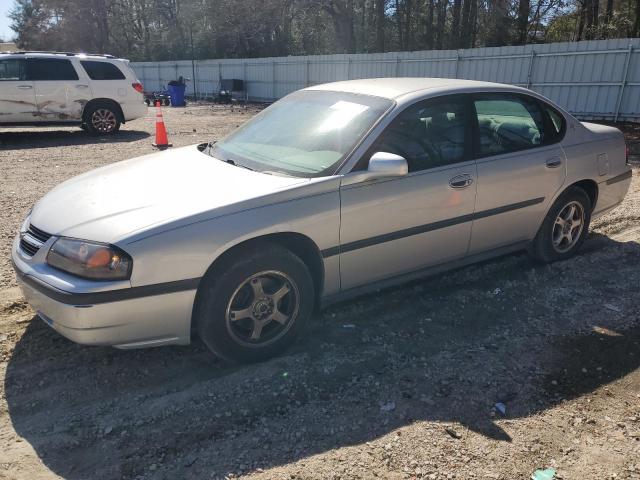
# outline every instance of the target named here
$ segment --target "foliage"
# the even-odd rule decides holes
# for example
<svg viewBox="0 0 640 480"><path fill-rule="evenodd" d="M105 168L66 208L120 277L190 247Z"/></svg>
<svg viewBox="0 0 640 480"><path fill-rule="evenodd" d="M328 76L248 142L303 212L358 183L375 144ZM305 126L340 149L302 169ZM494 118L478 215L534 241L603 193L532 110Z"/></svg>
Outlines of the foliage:
<svg viewBox="0 0 640 480"><path fill-rule="evenodd" d="M252 57L429 49L448 49L618 37L640 35L640 0L260 0L15 0L10 16L20 48L68 51L108 52L135 60L161 60L190 58L193 52L194 58Z"/></svg>

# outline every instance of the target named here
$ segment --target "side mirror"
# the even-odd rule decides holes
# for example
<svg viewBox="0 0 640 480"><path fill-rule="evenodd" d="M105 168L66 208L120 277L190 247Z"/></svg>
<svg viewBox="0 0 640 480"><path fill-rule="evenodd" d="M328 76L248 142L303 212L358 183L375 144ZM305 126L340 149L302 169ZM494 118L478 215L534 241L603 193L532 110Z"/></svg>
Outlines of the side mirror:
<svg viewBox="0 0 640 480"><path fill-rule="evenodd" d="M352 172L345 176L342 181L342 185L349 185L377 179L400 177L407 175L408 171L408 164L405 158L401 156L387 152L377 152L370 158L368 167L366 171L358 171Z"/></svg>
<svg viewBox="0 0 640 480"><path fill-rule="evenodd" d="M404 157L392 153L384 152L376 152L370 159L367 172L371 174L373 178L385 178L405 176L408 172L408 163Z"/></svg>

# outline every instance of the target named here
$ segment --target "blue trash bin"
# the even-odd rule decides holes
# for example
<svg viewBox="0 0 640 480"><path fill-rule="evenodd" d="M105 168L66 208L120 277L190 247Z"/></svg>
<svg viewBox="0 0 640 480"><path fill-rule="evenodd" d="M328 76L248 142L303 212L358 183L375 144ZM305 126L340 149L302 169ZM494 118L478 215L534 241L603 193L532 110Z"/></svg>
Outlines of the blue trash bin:
<svg viewBox="0 0 640 480"><path fill-rule="evenodd" d="M169 84L167 87L171 101L171 106L176 107L181 107L185 106L185 98L184 100L186 86L183 84L177 85L173 85Z"/></svg>

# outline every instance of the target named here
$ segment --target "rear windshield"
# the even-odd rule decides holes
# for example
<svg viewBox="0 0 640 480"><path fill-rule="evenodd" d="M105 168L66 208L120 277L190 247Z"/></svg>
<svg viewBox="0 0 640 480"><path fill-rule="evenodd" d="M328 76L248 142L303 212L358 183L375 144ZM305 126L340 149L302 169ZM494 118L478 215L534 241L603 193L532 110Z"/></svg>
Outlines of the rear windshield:
<svg viewBox="0 0 640 480"><path fill-rule="evenodd" d="M272 172L301 177L314 177L332 174L337 167L382 115L389 109L393 101L379 97L340 92L307 90L293 93L275 103L212 148L209 153L218 158L259 171Z"/></svg>
<svg viewBox="0 0 640 480"><path fill-rule="evenodd" d="M122 80L126 78L120 69L114 64L107 62L85 60L80 62L90 79L95 80Z"/></svg>

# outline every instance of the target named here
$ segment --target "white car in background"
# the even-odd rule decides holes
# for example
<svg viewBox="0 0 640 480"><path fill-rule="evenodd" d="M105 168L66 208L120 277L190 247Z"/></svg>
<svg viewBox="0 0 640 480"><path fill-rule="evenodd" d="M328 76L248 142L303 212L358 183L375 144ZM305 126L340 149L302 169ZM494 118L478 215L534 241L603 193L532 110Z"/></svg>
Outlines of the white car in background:
<svg viewBox="0 0 640 480"><path fill-rule="evenodd" d="M143 98L143 87L125 59L120 59L107 55L91 55L68 53L25 52L0 53L0 126L41 125L78 125L93 134L105 135L117 132L121 124L144 116L148 110Z"/></svg>

